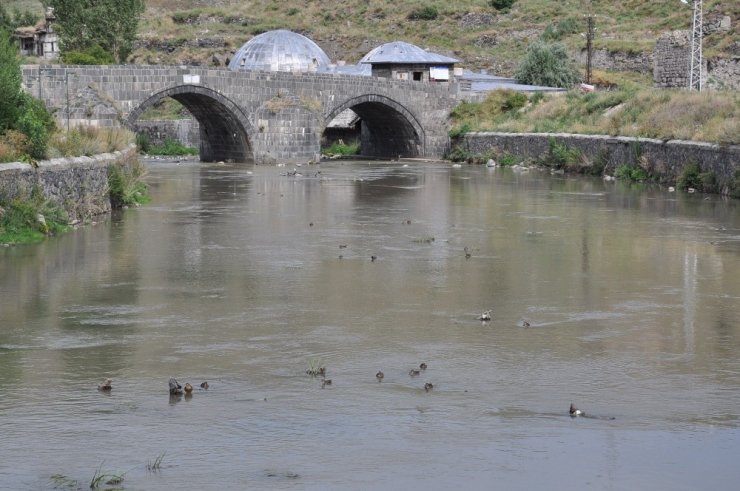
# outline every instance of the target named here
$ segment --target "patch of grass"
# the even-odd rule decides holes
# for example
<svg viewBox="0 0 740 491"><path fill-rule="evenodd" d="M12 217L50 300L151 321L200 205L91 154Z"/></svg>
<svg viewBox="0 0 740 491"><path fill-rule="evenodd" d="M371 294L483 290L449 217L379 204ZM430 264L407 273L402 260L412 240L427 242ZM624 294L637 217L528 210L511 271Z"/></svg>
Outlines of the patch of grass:
<svg viewBox="0 0 740 491"><path fill-rule="evenodd" d="M155 472L159 471L166 452L159 454L153 461L149 461L146 466L147 470L150 472Z"/></svg>
<svg viewBox="0 0 740 491"><path fill-rule="evenodd" d="M110 202L113 208L121 208L125 206L135 206L146 203L150 199L147 194L147 187L144 181L146 174L146 169L136 155L132 155L120 162L116 162L108 167L108 178Z"/></svg>
<svg viewBox="0 0 740 491"><path fill-rule="evenodd" d="M700 165L696 162L692 162L684 166L684 167L677 180L676 186L680 189L685 190L692 188L702 192L711 193L716 193L718 189L717 179L713 172L709 171L702 171ZM736 170L734 176L734 189L731 189L730 196L735 194L731 191L735 191L740 183L740 170Z"/></svg>
<svg viewBox="0 0 740 491"><path fill-rule="evenodd" d="M541 163L545 166L560 169L578 167L582 164L583 160L582 152L577 148L571 147L564 143L558 143L554 138L550 138L548 142L548 152L542 159Z"/></svg>
<svg viewBox="0 0 740 491"><path fill-rule="evenodd" d="M150 145L148 152L149 155L168 156L174 156L197 155L199 154L199 150L195 148L186 146L178 141L168 137L160 145Z"/></svg>
<svg viewBox="0 0 740 491"><path fill-rule="evenodd" d="M50 477L50 484L53 489L79 489L79 482L66 476L62 474L55 474Z"/></svg>
<svg viewBox="0 0 740 491"><path fill-rule="evenodd" d="M439 14L436 7L427 5L423 7L419 7L413 10L408 14L407 19L412 20L433 20L437 18Z"/></svg>
<svg viewBox="0 0 740 491"><path fill-rule="evenodd" d="M627 164L623 164L618 166L615 170L614 177L621 180L632 182L642 182L647 181L649 177L646 171L640 167L632 165Z"/></svg>
<svg viewBox="0 0 740 491"><path fill-rule="evenodd" d="M471 131L472 127L470 123L466 122L458 126L455 126L449 130L449 137L453 139L461 137Z"/></svg>
<svg viewBox="0 0 740 491"><path fill-rule="evenodd" d="M38 242L46 238L63 232L69 229L68 223L69 219L66 213L59 207L52 204L44 198L42 192L38 187L34 187L28 195L23 194L14 200L6 200L0 197L0 243L18 244L23 243Z"/></svg>
<svg viewBox="0 0 740 491"><path fill-rule="evenodd" d="M139 119L144 120L170 120L191 118L191 116L189 112L182 104L174 99L168 97L163 99L156 104L148 108L140 115Z"/></svg>
<svg viewBox="0 0 740 491"><path fill-rule="evenodd" d="M47 153L51 158L75 156L90 156L98 154L124 150L129 145L135 141L135 137L133 133L123 128L104 128L81 126L72 129L68 132L60 130L53 134L50 140Z"/></svg>
<svg viewBox="0 0 740 491"><path fill-rule="evenodd" d="M94 490L99 488L102 486L117 486L123 482L125 473L116 473L109 471L102 471L103 462L101 465L96 470L90 482L89 488Z"/></svg>
<svg viewBox="0 0 740 491"><path fill-rule="evenodd" d="M358 155L360 151L360 143L356 141L346 144L342 142L336 142L332 143L329 147L325 147L321 149L321 153L325 155Z"/></svg>

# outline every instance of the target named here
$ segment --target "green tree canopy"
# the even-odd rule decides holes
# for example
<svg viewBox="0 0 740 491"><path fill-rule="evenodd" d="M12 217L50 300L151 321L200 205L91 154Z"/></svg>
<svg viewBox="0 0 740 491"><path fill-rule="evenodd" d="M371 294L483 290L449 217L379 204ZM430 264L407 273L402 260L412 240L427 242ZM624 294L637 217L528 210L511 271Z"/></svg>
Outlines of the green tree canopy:
<svg viewBox="0 0 740 491"><path fill-rule="evenodd" d="M526 58L516 71L515 77L518 83L556 87L567 88L572 86L580 81L580 75L570 61L563 45L558 43L549 44L538 40L529 46Z"/></svg>
<svg viewBox="0 0 740 491"><path fill-rule="evenodd" d="M145 8L144 0L46 0L48 5L54 7L57 20L57 26L63 50L84 52L97 44L113 56L116 62L121 63L125 61L131 52L136 34L139 18Z"/></svg>
<svg viewBox="0 0 740 491"><path fill-rule="evenodd" d="M9 33L0 27L0 134L9 128L13 128L19 116L19 109L21 97L21 86L22 80L21 76L19 54L17 46L12 42Z"/></svg>

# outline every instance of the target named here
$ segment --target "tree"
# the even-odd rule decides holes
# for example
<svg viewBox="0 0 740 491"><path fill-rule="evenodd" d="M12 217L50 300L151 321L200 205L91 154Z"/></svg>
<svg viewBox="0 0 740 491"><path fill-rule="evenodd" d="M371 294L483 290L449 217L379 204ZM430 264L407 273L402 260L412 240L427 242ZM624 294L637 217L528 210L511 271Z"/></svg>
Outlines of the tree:
<svg viewBox="0 0 740 491"><path fill-rule="evenodd" d="M48 5L54 7L57 20L57 26L63 50L84 52L97 44L113 56L116 62L123 63L131 53L138 25L139 17L145 10L144 0L47 0Z"/></svg>
<svg viewBox="0 0 740 491"><path fill-rule="evenodd" d="M21 93L21 85L22 81L18 49L14 42L11 41L11 37L4 29L0 28L0 95L0 134L9 129L13 128L19 116Z"/></svg>
<svg viewBox="0 0 740 491"><path fill-rule="evenodd" d="M525 84L567 88L572 86L580 81L580 75L569 59L563 45L558 43L549 44L538 40L529 46L524 62L517 69L515 76L517 82Z"/></svg>

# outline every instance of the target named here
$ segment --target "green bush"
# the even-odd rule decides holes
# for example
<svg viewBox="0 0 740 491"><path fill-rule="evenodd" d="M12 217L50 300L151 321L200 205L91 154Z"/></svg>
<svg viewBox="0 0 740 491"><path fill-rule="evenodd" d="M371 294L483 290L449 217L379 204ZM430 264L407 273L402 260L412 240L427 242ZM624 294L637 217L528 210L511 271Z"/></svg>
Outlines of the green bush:
<svg viewBox="0 0 740 491"><path fill-rule="evenodd" d="M150 155L173 156L194 155L198 155L199 153L198 149L191 147L187 147L178 141L171 138L166 138L164 142L158 145L150 146L148 153Z"/></svg>
<svg viewBox="0 0 740 491"><path fill-rule="evenodd" d="M467 133L471 131L472 127L470 123L465 123L459 126L456 126L449 130L449 137L455 139L453 138L458 138L463 136Z"/></svg>
<svg viewBox="0 0 740 491"><path fill-rule="evenodd" d="M23 133L28 137L28 153L31 158L37 160L45 158L47 147L51 133L56 125L51 114L40 100L34 98L26 93L23 93L21 97L21 114L16 124L17 129Z"/></svg>
<svg viewBox="0 0 740 491"><path fill-rule="evenodd" d="M462 162L467 160L471 156L461 145L457 145L452 147L445 158L454 162Z"/></svg>
<svg viewBox="0 0 740 491"><path fill-rule="evenodd" d="M62 232L68 228L68 217L62 209L52 205L44 199L39 187L34 187L30 196L23 195L9 202L0 199L0 207L5 210L0 216L0 243L19 243L40 241L47 236Z"/></svg>
<svg viewBox="0 0 740 491"><path fill-rule="evenodd" d="M623 164L616 167L614 177L618 179L633 182L642 182L648 180L649 177L646 171L640 167L632 165L627 164Z"/></svg>
<svg viewBox="0 0 740 491"><path fill-rule="evenodd" d="M543 165L557 169L562 169L568 167L572 167L579 166L583 159L581 151L578 148L570 147L566 144L560 144L553 138L548 139L548 152L542 162Z"/></svg>
<svg viewBox="0 0 740 491"><path fill-rule="evenodd" d="M515 77L518 82L525 84L567 88L577 84L580 80L580 74L571 63L564 46L558 43L549 44L541 41L535 41L528 49L526 58L516 71Z"/></svg>
<svg viewBox="0 0 740 491"><path fill-rule="evenodd" d="M197 10L183 11L176 12L171 15L172 20L176 24L190 24L196 21L202 13L201 10L195 9Z"/></svg>
<svg viewBox="0 0 740 491"><path fill-rule="evenodd" d="M407 18L410 20L435 20L438 16L438 12L435 6L426 6L424 7L420 7L414 10L408 14Z"/></svg>
<svg viewBox="0 0 740 491"><path fill-rule="evenodd" d="M107 65L115 63L114 56L99 45L95 45L82 51L68 51L62 52L62 61L67 64L80 65Z"/></svg>
<svg viewBox="0 0 740 491"><path fill-rule="evenodd" d="M298 8L291 8L287 10L286 15L289 16L293 16L301 12L300 11Z"/></svg>
<svg viewBox="0 0 740 491"><path fill-rule="evenodd" d="M146 169L136 155L134 155L121 162L116 162L108 167L109 198L113 208L119 208L146 203L150 200L146 193L147 187L143 180L146 175Z"/></svg>
<svg viewBox="0 0 740 491"><path fill-rule="evenodd" d="M144 133L137 133L135 139L136 144L140 152L147 153L150 151L151 147L150 139L148 134Z"/></svg>
<svg viewBox="0 0 740 491"><path fill-rule="evenodd" d="M550 41L556 41L561 39L568 34L573 34L578 32L582 29L576 18L571 17L558 21L557 25L553 24L548 25L542 34L542 39Z"/></svg>
<svg viewBox="0 0 740 491"><path fill-rule="evenodd" d="M356 141L347 144L340 141L332 143L329 147L321 148L321 153L325 155L358 155L360 152L360 143Z"/></svg>
<svg viewBox="0 0 740 491"><path fill-rule="evenodd" d="M515 2L517 0L490 0L490 5L494 8L499 11L508 11Z"/></svg>
<svg viewBox="0 0 740 491"><path fill-rule="evenodd" d="M685 165L677 180L676 186L680 189L685 190L689 188L693 188L695 189L700 188L701 183L700 178L701 169L697 162L692 162L686 165Z"/></svg>

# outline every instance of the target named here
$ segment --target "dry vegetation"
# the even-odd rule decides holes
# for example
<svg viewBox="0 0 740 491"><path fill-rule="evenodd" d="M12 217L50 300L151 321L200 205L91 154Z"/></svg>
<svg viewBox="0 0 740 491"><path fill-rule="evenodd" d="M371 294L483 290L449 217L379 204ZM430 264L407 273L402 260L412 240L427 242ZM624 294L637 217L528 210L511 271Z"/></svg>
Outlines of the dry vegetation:
<svg viewBox="0 0 740 491"><path fill-rule="evenodd" d="M521 101L522 95L505 91L492 92L483 103L464 103L453 112L454 133L459 134L466 131L543 132L560 132L620 135L668 140L677 139L703 141L724 144L740 144L740 94L736 92L707 92L699 93L680 90L636 89L623 89L618 91L583 94L575 92L544 97L536 95Z"/></svg>
<svg viewBox="0 0 740 491"><path fill-rule="evenodd" d="M595 16L597 25L596 48L635 53L652 51L657 37L664 31L690 28L691 8L675 0L625 0L618 2L607 0L517 0L509 12L498 12L485 0L430 1L414 0L391 1L387 0L337 0L322 2L306 0L286 3L281 0L146 0L147 10L139 30L140 48L135 51L131 61L153 63L212 63L213 54L224 58L254 35L274 28L287 28L304 34L317 41L333 59L354 62L378 44L392 40L405 40L436 51L464 59L467 67L492 69L503 75L511 74L530 43L545 32L566 44L574 53L583 48L584 14L591 9ZM708 56L731 56L740 41L740 32L734 24L730 33L712 34L705 39L705 51ZM740 18L740 3L735 0L704 0L705 19L717 14L729 15L736 24ZM429 20L408 20L412 13L424 7L436 10L436 18ZM9 6L34 7L41 12L40 2L36 0L9 0Z"/></svg>

